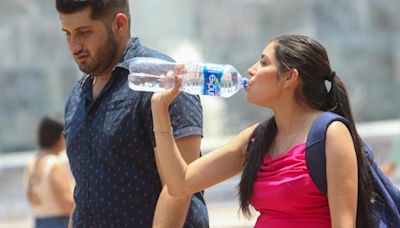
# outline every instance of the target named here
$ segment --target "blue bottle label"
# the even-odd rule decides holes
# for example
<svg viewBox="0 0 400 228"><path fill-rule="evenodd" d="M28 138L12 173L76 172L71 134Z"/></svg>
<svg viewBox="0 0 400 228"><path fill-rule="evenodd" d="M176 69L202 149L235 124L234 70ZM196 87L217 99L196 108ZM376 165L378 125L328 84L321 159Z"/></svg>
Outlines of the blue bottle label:
<svg viewBox="0 0 400 228"><path fill-rule="evenodd" d="M220 96L221 94L220 83L223 72L223 66L219 65L210 64L206 64L203 68L203 73L204 81L202 92L203 95L216 96Z"/></svg>

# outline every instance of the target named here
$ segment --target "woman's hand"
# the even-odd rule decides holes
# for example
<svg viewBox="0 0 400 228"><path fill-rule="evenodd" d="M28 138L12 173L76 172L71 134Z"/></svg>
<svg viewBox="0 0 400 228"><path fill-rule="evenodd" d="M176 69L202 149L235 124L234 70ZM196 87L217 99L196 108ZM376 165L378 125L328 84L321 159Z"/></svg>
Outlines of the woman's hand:
<svg viewBox="0 0 400 228"><path fill-rule="evenodd" d="M184 71L184 66L182 65L178 65L175 72L169 71L166 77L168 78L172 78L173 80L173 87L162 92L153 93L151 101L152 107L153 110L158 108L167 109L175 98L180 92L180 88L182 84L182 80L183 80L181 75Z"/></svg>

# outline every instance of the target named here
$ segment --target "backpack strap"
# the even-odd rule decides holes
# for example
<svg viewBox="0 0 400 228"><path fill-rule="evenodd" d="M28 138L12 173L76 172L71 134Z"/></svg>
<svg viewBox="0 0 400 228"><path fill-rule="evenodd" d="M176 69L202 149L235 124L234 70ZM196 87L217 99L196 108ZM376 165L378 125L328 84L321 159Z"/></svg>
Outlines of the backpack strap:
<svg viewBox="0 0 400 228"><path fill-rule="evenodd" d="M312 125L307 138L306 147L306 163L310 173L312 179L320 191L325 195L327 195L327 189L326 166L325 143L327 129L330 124L335 121L340 121L344 123L348 128L349 126L347 119L337 114L330 112L324 112L316 119Z"/></svg>
<svg viewBox="0 0 400 228"><path fill-rule="evenodd" d="M373 222L373 227L385 228L392 227L400 227L400 191L382 172L374 161L372 149L366 144L362 143L363 149L365 156L365 161L371 172L374 187L373 190L373 199L371 202L371 214ZM349 124L348 120L341 116L330 112L325 112L316 119L311 127L306 144L306 163L313 181L321 192L325 195L327 195L326 163L325 146L326 132L329 125L335 121L342 121L349 129Z"/></svg>

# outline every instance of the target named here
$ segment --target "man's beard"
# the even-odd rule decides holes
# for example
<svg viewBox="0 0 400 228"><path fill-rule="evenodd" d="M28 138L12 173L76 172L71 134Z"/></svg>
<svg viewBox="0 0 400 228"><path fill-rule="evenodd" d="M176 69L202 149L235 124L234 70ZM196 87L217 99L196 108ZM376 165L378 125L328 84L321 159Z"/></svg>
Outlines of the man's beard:
<svg viewBox="0 0 400 228"><path fill-rule="evenodd" d="M100 75L110 68L113 63L115 57L117 53L119 45L111 30L109 30L107 34L107 40L104 46L98 49L97 50L93 55L92 62L86 63L79 65L79 69L83 72L87 74L90 74L94 76Z"/></svg>

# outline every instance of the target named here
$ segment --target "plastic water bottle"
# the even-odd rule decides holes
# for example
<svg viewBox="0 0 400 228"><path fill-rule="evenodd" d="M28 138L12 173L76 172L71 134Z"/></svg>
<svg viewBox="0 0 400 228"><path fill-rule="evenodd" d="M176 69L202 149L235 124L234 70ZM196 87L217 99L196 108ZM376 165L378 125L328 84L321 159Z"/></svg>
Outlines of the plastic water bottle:
<svg viewBox="0 0 400 228"><path fill-rule="evenodd" d="M188 93L196 95L204 95L226 97L230 97L242 88L247 86L248 79L242 78L239 72L231 65L226 65L206 63L176 63L154 58L142 57L137 57L130 60L128 81L129 87L133 90L155 92L163 91L166 89L173 87L173 79L172 75L176 72L177 65L183 65L184 69L182 74L182 85L181 90Z"/></svg>

